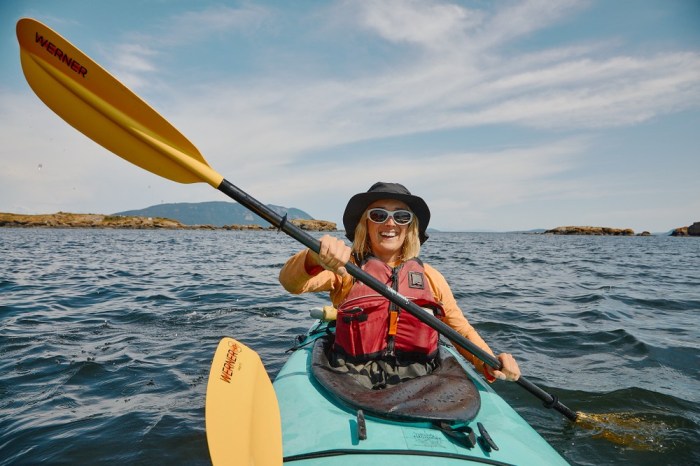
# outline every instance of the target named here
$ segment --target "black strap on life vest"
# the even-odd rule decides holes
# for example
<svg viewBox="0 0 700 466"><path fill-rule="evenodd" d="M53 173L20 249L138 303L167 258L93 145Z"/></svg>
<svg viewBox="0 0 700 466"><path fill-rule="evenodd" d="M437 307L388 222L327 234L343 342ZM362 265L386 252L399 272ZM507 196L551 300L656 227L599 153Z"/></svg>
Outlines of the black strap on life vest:
<svg viewBox="0 0 700 466"><path fill-rule="evenodd" d="M395 338L399 319L401 311L400 307L392 301L389 306L389 329L387 337L387 346L383 357L395 357ZM399 282L399 274L402 264L393 268L391 277L392 283L392 287L398 294Z"/></svg>

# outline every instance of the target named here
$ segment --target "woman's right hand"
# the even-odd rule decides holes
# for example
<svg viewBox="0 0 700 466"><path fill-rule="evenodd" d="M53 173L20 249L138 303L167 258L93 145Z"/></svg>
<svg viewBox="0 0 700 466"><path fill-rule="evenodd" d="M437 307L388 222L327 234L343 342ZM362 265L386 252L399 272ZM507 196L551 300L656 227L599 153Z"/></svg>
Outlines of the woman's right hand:
<svg viewBox="0 0 700 466"><path fill-rule="evenodd" d="M520 378L521 373L517 363L511 354L507 353L501 353L497 357L501 363L501 370L495 370L488 366L485 366L488 372L497 379L501 380L516 381Z"/></svg>
<svg viewBox="0 0 700 466"><path fill-rule="evenodd" d="M313 266L320 266L327 270L332 271L343 277L347 274L345 265L349 260L351 256L351 248L345 244L344 240L328 235L324 235L320 240L320 250L318 254L312 251L307 252L307 269L313 268Z"/></svg>

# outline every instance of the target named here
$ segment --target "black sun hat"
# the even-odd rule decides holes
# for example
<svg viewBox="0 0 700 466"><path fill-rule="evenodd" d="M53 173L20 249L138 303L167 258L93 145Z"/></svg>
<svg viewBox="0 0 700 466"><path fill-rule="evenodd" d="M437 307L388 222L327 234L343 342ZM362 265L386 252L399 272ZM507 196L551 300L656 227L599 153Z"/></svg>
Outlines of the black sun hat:
<svg viewBox="0 0 700 466"><path fill-rule="evenodd" d="M423 244L428 238L426 231L430 218L430 211L427 205L423 199L417 196L411 194L409 190L402 185L397 183L377 182L369 188L367 192L356 194L349 201L344 212L343 221L347 237L350 241L354 241L355 231L357 225L368 206L375 201L385 199L391 199L398 200L405 203L416 216L419 223L419 235L420 243Z"/></svg>

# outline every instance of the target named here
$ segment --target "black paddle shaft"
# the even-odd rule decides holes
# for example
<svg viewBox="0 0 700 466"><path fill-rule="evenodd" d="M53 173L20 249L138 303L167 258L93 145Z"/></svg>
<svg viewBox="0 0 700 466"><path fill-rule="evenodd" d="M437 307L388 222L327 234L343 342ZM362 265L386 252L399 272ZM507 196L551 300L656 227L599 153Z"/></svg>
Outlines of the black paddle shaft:
<svg viewBox="0 0 700 466"><path fill-rule="evenodd" d="M348 273L391 301L446 337L454 343L468 351L486 364L495 369L501 369L500 361L474 344L455 330L394 290L364 271L354 264L349 263L345 265ZM225 179L217 188L222 192L285 233L317 253L320 249L320 242L297 226L278 214L243 191ZM577 414L561 403L557 397L546 392L521 376L517 383L544 402L544 406L557 410L570 420L576 422Z"/></svg>

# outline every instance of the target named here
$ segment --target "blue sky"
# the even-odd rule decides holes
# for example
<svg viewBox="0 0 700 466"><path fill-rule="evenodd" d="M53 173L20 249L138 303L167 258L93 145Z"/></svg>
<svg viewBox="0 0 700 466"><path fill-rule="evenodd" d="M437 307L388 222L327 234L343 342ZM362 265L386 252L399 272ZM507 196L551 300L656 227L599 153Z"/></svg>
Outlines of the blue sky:
<svg viewBox="0 0 700 466"><path fill-rule="evenodd" d="M0 211L20 213L84 212L109 213L163 203L228 199L206 184L183 185L167 181L122 161L72 129L40 102L23 79L14 27L20 17L34 17L67 38L150 104L195 144L214 169L261 202L300 208L317 218L339 222L348 198L379 180L400 182L427 201L434 215L430 227L451 231L507 231L573 225L607 226L659 232L700 221L700 3L696 0L534 1L209 1L123 0L118 2L77 0L0 1Z"/></svg>

